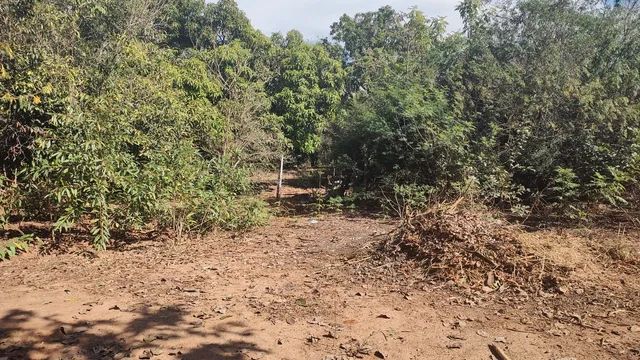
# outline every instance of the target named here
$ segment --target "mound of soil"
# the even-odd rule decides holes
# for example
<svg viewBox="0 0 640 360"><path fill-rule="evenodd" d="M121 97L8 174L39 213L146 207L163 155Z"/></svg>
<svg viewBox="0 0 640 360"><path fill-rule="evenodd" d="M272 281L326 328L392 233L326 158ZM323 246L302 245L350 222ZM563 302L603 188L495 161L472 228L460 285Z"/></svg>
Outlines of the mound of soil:
<svg viewBox="0 0 640 360"><path fill-rule="evenodd" d="M512 234L513 230L488 216L468 211L458 211L451 213L440 211L431 211L406 220L384 246L386 250L396 255L401 255L421 263L430 278L445 282L452 281L459 285L486 292L524 291L537 293L541 290L548 292L563 292L562 282L571 269L559 266L535 254L528 252L517 238Z"/></svg>

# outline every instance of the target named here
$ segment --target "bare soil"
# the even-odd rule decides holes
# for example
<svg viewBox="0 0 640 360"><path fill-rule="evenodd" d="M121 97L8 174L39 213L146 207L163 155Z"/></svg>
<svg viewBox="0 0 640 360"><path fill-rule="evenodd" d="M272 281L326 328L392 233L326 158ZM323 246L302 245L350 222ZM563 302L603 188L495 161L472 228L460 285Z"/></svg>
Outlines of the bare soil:
<svg viewBox="0 0 640 360"><path fill-rule="evenodd" d="M640 359L640 316L637 310L640 288L637 265L611 257L605 248L615 236L617 247L638 251L639 232L598 229L552 229L529 231L513 229L525 248L572 270L561 292L518 294L478 291L460 284L431 280L417 264L377 255L376 250L396 225L396 221L363 214L315 214L302 210L309 191L287 185L284 204L297 206L296 211L283 211L266 226L241 234L223 232L179 241L158 237L120 244L117 248L97 253L81 243L63 252L48 248L49 255L36 250L0 264L0 359L258 359L492 359L488 344L495 344L513 359Z"/></svg>

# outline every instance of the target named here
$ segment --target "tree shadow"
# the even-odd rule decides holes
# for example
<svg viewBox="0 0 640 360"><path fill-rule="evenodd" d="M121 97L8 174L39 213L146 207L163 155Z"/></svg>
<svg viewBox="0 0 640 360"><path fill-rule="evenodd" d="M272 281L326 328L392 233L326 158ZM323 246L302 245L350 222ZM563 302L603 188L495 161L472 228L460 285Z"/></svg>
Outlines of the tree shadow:
<svg viewBox="0 0 640 360"><path fill-rule="evenodd" d="M373 203L368 203L360 201L356 204L347 205L329 201L331 197L324 188L310 187L302 187L305 185L297 179L285 179L283 183L284 192L281 198L277 200L275 192L264 200L273 208L277 210L278 214L282 216L315 216L331 214L340 214L348 218L367 218L376 219L383 216L380 206Z"/></svg>
<svg viewBox="0 0 640 360"><path fill-rule="evenodd" d="M65 322L50 316L42 316L33 311L16 309L0 312L0 359L16 360L31 359L35 357L81 359L123 359L154 358L160 354L178 359L205 359L238 360L245 359L247 353L256 353L265 354L269 352L251 341L254 334L244 323L235 321L220 322L214 326L204 323L178 307L168 306L156 310L146 307L140 310L126 311L115 307L110 310L129 312L134 318L125 322L110 320ZM198 344L195 348L182 351L181 342L198 338Z"/></svg>
<svg viewBox="0 0 640 360"><path fill-rule="evenodd" d="M187 353L182 355L181 359L188 360L218 359L223 360L244 360L249 358L246 355L246 351L264 353L264 351L259 348L254 344L243 341L231 341L221 345L215 344L204 345ZM239 349L243 349L240 352Z"/></svg>
<svg viewBox="0 0 640 360"><path fill-rule="evenodd" d="M585 218L573 218L563 213L551 211L543 211L524 216L511 214L505 214L506 221L516 224L521 224L525 231L534 232L543 229L562 229L566 230L575 229L594 228L618 231L625 230L640 230L640 212L635 210L615 209L606 208L608 209L591 210L585 214Z"/></svg>

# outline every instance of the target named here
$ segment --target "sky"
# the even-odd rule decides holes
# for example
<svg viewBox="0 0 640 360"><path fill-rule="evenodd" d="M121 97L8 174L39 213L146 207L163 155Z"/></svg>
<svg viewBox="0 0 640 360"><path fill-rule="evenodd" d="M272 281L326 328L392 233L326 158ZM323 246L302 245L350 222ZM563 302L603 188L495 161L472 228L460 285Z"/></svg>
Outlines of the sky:
<svg viewBox="0 0 640 360"><path fill-rule="evenodd" d="M314 41L328 36L330 31L330 25L335 22L344 14L353 15L360 12L374 11L383 6L390 5L397 10L407 12L411 7L415 6L429 17L445 17L449 23L448 30L453 31L459 30L462 26L461 20L454 8L460 0L237 0L240 8L247 14L253 25L267 35L277 32L285 33L289 30L294 29L301 31L307 40Z"/></svg>

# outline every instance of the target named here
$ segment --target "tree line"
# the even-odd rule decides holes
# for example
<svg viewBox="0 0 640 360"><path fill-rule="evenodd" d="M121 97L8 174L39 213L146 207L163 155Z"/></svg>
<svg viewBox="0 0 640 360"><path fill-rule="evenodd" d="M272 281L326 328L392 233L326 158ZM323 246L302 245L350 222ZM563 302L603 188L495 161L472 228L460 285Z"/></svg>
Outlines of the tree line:
<svg viewBox="0 0 640 360"><path fill-rule="evenodd" d="M464 196L515 211L535 211L544 206L579 215L590 202L629 207L637 198L637 180L640 173L640 7L637 1L549 0L492 1L464 0L457 7L465 26L460 32L447 33L445 19L431 18L415 8L405 12L386 6L376 11L341 17L331 27L331 37L317 42L306 41L298 30L268 36L255 29L233 0L207 3L203 0L1 0L0 7L0 153L3 165L0 177L0 215L5 223L12 217L54 221L54 231L65 231L79 223L88 224L96 246L106 248L114 233L151 225L182 231L206 231L216 227L237 229L262 223L265 217L264 204L254 197L249 176L252 170L269 164L284 151L299 163L309 162L333 166L341 185L331 194L381 200L389 194L419 204L431 199Z"/></svg>

